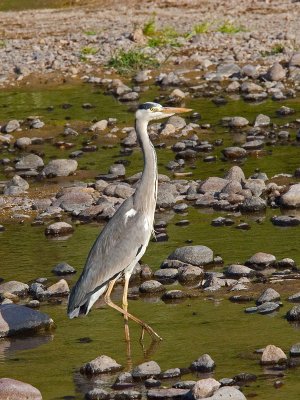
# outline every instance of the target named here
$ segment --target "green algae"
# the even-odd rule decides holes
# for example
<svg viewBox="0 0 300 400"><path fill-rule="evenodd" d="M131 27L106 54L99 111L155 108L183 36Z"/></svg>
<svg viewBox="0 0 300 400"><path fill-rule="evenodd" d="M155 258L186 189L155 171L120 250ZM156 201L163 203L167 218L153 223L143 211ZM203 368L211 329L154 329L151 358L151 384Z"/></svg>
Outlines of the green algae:
<svg viewBox="0 0 300 400"><path fill-rule="evenodd" d="M202 295L198 298L175 304L167 304L149 299L129 301L129 310L152 325L164 339L153 354L145 354L138 341L140 329L130 323L132 339L132 364L136 365L146 359L154 359L165 369L175 367L187 367L194 360L204 353L210 354L217 364L215 375L216 379L233 376L241 372L246 372L258 374L260 379L244 388L245 395L255 394L263 400L296 399L300 391L297 368L288 370L283 378L284 385L279 389L273 388L274 378L264 378L265 371L259 364L259 357L252 354L254 350L271 343L281 347L287 353L291 345L299 341L299 331L283 318L290 305L285 298L300 289L297 282L287 288L283 285L273 287L280 292L284 292L282 308L274 316L246 315L243 311L248 305L234 304L228 300L229 294L226 290L219 293ZM3 351L0 342L0 375L22 380L32 384L41 390L44 400L50 400L72 395L76 399L83 399L83 382L78 371L81 365L101 354L108 354L129 369L123 330L123 319L113 310L106 308L102 303L86 317L70 321L66 316L66 305L64 300L60 305L43 304L40 310L52 316L57 325L51 340L38 347L17 352ZM272 215L280 213L280 210L269 210L264 214L246 216L230 215L236 225L217 228L210 225L212 219L229 213L214 212L190 207L186 215L171 214L157 214L157 219L169 219L167 231L170 238L168 242L151 242L142 260L155 270L176 247L186 245L187 240L194 244L206 245L223 257L225 264L243 262L258 251L270 252L279 259L289 257L300 263L299 246L299 227L289 228L274 227L270 221ZM133 114L128 112L128 106L117 102L113 97L103 95L98 89L88 85L81 85L74 87L68 86L47 90L32 90L0 92L0 121L16 118L23 119L30 115L41 115L47 127L35 132L28 131L17 134L37 136L44 132L45 137L53 135L59 140L66 117L71 118L71 124L87 123L95 118L118 117L118 126L131 126L133 121ZM66 261L80 271L84 263L90 247L102 228L102 224L77 225L73 235L66 240L52 240L44 236L44 226L33 227L27 222L20 224L5 222L6 231L1 234L0 257L1 261L0 276L8 280L17 280L28 282L42 276L53 282L58 279L50 273L53 266L62 261ZM217 107L208 99L198 98L186 103L202 114L201 122L212 124L212 129L200 132L199 136L210 141L223 137L224 146L232 144L232 133L221 127L219 123L222 116L245 115L252 123L258 112L270 115L274 123L282 125L296 117L278 118L275 112L281 104L288 105L299 111L299 100L294 99L281 103L267 101L261 104L252 104L231 100L225 106ZM272 153L260 158L249 157L242 166L247 176L259 168L270 176L281 172L292 173L299 164L299 148L290 144L269 147ZM119 145L109 150L102 147L103 141L101 137L96 140L100 151L86 154L79 161L80 168L96 173L104 173L115 160L122 158ZM203 179L209 176L222 176L232 164L221 160L221 148L217 147L213 152L218 158L216 163L206 163L200 158L186 169L193 172L192 179ZM67 157L71 151L78 149L91 134L85 132L73 140L76 146L70 150L60 150L48 143L43 147L47 160L54 156ZM159 172L172 175L164 165L175 156L170 148L171 141L167 148L157 150L158 156ZM142 169L141 151L135 150L132 155L125 157L131 163L126 168L128 176ZM249 222L251 229L245 232L234 227L241 221ZM191 222L188 226L180 227L175 223L186 218ZM95 108L88 110L82 109L82 104L87 102L94 104ZM120 301L121 289L119 285L114 294L116 301ZM71 103L72 107L66 110L60 106L64 103ZM79 273L66 279L72 284ZM87 337L92 340L82 344L79 339ZM54 111L46 111L47 106L54 106ZM152 100L157 93L155 88L151 93ZM291 129L293 139L296 129ZM150 343L146 337L146 349ZM30 183L37 186L45 183Z"/></svg>

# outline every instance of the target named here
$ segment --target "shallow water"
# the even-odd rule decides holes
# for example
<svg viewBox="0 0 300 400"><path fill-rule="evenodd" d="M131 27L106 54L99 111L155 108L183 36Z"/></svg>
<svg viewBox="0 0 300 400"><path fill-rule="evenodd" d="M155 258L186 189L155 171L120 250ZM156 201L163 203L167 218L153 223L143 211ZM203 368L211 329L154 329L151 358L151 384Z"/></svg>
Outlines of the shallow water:
<svg viewBox="0 0 300 400"><path fill-rule="evenodd" d="M174 304L166 304L158 299L129 300L129 310L152 325L164 339L155 352L145 355L138 341L139 328L131 323L132 347L132 364L136 365L146 359L154 359L165 369L175 367L187 367L194 360L204 353L210 354L217 364L215 379L234 376L242 371L259 375L259 379L244 389L246 395L256 394L259 399L269 400L296 399L300 392L299 370L291 369L285 372L284 385L279 389L273 388L274 378L266 378L265 371L259 364L259 358L253 355L254 350L271 343L277 345L287 353L291 345L299 341L299 330L284 319L285 312L292 306L285 300L289 295L300 290L300 284L296 283L287 287L283 284L272 285L282 294L283 307L273 316L247 315L242 311L249 305L232 304L227 298L231 295L225 291ZM0 340L0 376L7 376L29 382L40 389L44 400L51 400L71 396L75 399L81 399L91 384L77 373L82 364L102 354L110 355L127 368L128 362L123 334L123 320L115 311L107 308L100 302L97 309L90 313L88 317L69 321L65 313L66 306L64 301L59 305L43 304L40 310L49 314L56 321L57 329L50 334L15 340ZM300 227L290 228L278 228L271 225L270 218L280 210L269 210L265 215L254 216L232 216L236 223L246 220L252 228L248 231L242 231L232 227L215 228L210 225L212 219L222 214L190 207L184 216L170 213L157 215L157 219L168 219L169 242L159 243L151 242L142 260L155 269L176 247L185 245L188 239L194 244L207 245L224 258L225 264L238 262L242 263L257 251L270 252L278 258L291 257L300 265L299 240ZM128 107L88 85L68 86L50 90L33 90L0 93L0 122L12 118L25 118L29 115L41 115L47 126L41 131L22 132L17 136L55 136L62 132L62 125L69 117L72 126L81 127L94 118L118 117L118 126L130 126L134 115L128 111ZM33 227L27 222L21 224L5 222L6 230L0 237L0 275L7 280L13 279L28 282L40 276L46 277L53 282L57 280L51 273L51 269L60 261L67 261L79 271L84 263L89 248L101 229L99 224L79 225L68 240L50 240L43 235L44 227ZM269 101L254 105L231 99L226 106L217 107L208 99L194 99L186 104L202 114L202 121L213 124L211 131L201 131L200 138L210 140L223 137L225 146L232 143L232 135L219 125L219 120L224 116L242 115L252 120L259 113L265 113L271 116L274 123L281 124L299 117L300 105L297 99L279 103ZM258 167L270 176L281 172L292 173L299 164L299 148L290 144L270 148L273 152L261 158L248 158L242 168L248 177ZM106 173L109 165L120 157L119 146L105 150L101 147L104 143L101 137L96 141L100 148L98 152L85 154L79 161L81 168L90 171L92 177L99 173ZM193 172L193 179L204 178L208 176L222 176L231 164L220 159L221 146L212 152L220 157L216 163L204 163L200 157L189 170ZM88 138L90 134L83 134L73 142L77 145L71 150L59 150L50 144L43 146L48 160L53 154L63 158L82 145L83 137ZM170 174L163 166L175 156L169 148L158 150L159 173ZM128 159L127 176L142 168L140 153L137 149ZM294 116L282 119L277 118L275 112L283 104L293 106L298 111ZM179 219L190 219L190 225L183 227L174 225ZM96 106L91 110L85 110L80 106L88 101ZM61 109L61 103L71 103L72 107L67 110ZM119 286L114 295L118 301L122 292ZM155 88L147 98L151 100L158 94ZM87 337L92 340L81 343L78 339ZM52 112L45 111L48 106L55 106ZM263 285L252 290L263 291ZM73 283L78 275L67 280ZM31 182L31 186L44 184ZM292 139L296 129L291 129ZM146 347L150 344L146 337Z"/></svg>

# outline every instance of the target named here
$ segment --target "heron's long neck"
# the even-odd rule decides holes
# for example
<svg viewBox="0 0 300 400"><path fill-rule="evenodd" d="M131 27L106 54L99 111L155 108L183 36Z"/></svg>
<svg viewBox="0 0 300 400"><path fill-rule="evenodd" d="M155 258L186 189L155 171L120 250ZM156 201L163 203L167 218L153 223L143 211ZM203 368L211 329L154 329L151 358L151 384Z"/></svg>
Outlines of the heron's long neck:
<svg viewBox="0 0 300 400"><path fill-rule="evenodd" d="M136 120L135 124L137 136L140 145L143 153L144 161L144 167L140 183L136 190L134 197L135 199L135 208L149 211L150 210L154 213L155 209L157 193L157 162L156 153L154 148L149 138L147 131L148 122L144 121Z"/></svg>

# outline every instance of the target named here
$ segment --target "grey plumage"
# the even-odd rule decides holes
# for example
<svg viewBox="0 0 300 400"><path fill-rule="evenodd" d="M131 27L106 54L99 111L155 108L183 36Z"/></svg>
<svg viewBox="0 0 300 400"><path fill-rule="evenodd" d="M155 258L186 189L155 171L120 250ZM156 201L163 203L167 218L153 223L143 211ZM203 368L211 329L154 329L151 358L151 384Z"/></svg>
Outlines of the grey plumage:
<svg viewBox="0 0 300 400"><path fill-rule="evenodd" d="M148 102L140 106L137 111L135 124L138 140L144 156L144 168L140 181L137 186L135 193L122 204L101 232L90 251L80 277L71 291L68 304L68 314L70 318L76 317L81 314L87 314L97 299L108 289L108 293L105 297L106 303L124 314L125 324L129 317L147 330L154 339L160 337L145 323L127 312L127 293L129 278L136 264L144 254L152 233L157 193L157 163L155 150L149 138L147 131L147 125L150 120L163 118L181 112L191 111L181 108L167 108L155 103ZM115 281L121 274L125 274L125 280L123 300L123 309L112 303L109 297ZM129 333L125 327L126 340L129 340Z"/></svg>

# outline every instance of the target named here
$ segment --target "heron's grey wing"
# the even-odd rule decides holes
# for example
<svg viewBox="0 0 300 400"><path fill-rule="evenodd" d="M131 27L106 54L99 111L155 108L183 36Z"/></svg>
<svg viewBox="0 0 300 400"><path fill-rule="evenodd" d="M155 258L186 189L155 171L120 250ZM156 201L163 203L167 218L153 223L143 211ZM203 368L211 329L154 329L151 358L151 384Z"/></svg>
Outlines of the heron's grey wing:
<svg viewBox="0 0 300 400"><path fill-rule="evenodd" d="M68 312L85 303L88 297L95 292L115 276L120 273L133 262L141 248L149 242L149 234L145 229L145 219L143 214L139 212L133 211L133 200L131 196L120 206L111 220L106 225L96 240L88 256L85 266L79 279L73 288L70 296L69 303Z"/></svg>

